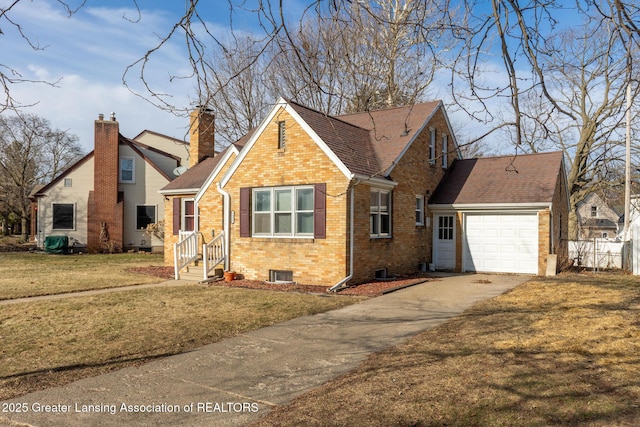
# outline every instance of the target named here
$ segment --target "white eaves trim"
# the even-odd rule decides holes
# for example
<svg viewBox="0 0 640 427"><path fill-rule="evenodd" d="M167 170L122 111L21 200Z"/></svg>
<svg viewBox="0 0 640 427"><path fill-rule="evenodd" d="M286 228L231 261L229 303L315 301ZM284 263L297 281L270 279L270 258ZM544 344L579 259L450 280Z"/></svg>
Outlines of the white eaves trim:
<svg viewBox="0 0 640 427"><path fill-rule="evenodd" d="M232 143L223 156L218 162L215 168L209 175L207 179L200 189L197 192L195 199L196 203L203 197L207 190L212 184L232 154L238 155L239 151Z"/></svg>
<svg viewBox="0 0 640 427"><path fill-rule="evenodd" d="M158 190L158 194L159 193L163 195L176 195L191 194L195 194L201 189L199 188L190 188L186 189L178 189L162 190Z"/></svg>
<svg viewBox="0 0 640 427"><path fill-rule="evenodd" d="M398 184L398 182L392 181L382 178L371 177L359 174L356 174L352 177L356 179L358 184L362 183L372 185L370 186L386 189L390 189L395 188Z"/></svg>
<svg viewBox="0 0 640 427"><path fill-rule="evenodd" d="M484 211L488 212L511 211L524 211L539 210L547 208L552 209L552 203L548 202L535 202L533 203L496 203L474 204L429 204L428 209L435 211L450 211L454 210L459 211Z"/></svg>
<svg viewBox="0 0 640 427"><path fill-rule="evenodd" d="M354 175L346 166L315 132L298 114L294 109L285 99L281 97L274 106L271 111L258 127L248 142L243 148L225 175L220 182L220 186L224 188L242 162L266 128L281 108L291 115L298 124L309 134L312 139L347 178L352 179Z"/></svg>

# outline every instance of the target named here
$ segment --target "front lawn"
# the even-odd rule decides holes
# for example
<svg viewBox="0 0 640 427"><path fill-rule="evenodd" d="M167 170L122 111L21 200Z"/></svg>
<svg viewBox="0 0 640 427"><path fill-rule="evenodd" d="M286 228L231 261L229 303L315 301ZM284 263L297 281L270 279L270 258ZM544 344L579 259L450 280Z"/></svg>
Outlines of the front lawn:
<svg viewBox="0 0 640 427"><path fill-rule="evenodd" d="M151 265L163 265L162 255L140 254L108 254L57 255L40 253L18 252L6 252L0 254L0 300L32 296L46 295L86 290L99 289L149 283L155 283L163 281L156 277L130 272L129 269L137 267L147 267Z"/></svg>
<svg viewBox="0 0 640 427"><path fill-rule="evenodd" d="M565 275L528 282L499 297L477 304L462 315L414 338L404 344L372 356L356 370L297 399L290 405L268 414L257 426L511 426L548 426L552 425L629 426L640 424L640 278L628 275L603 273L599 274Z"/></svg>
<svg viewBox="0 0 640 427"><path fill-rule="evenodd" d="M297 317L327 311L357 302L362 297L314 295L301 293L243 289L184 284L173 286L122 291L91 296L72 297L48 301L13 303L0 307L0 401L40 389L64 384L77 379L183 352L236 335Z"/></svg>

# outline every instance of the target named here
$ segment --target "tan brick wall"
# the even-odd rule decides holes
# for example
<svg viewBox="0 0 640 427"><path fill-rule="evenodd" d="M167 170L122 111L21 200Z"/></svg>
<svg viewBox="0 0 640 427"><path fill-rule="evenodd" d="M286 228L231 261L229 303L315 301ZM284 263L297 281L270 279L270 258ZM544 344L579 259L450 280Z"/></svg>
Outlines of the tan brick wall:
<svg viewBox="0 0 640 427"><path fill-rule="evenodd" d="M442 135L447 133L449 149L453 148L453 138L448 132L444 115L439 110L422 133L416 139L390 174L391 179L399 184L392 190L392 238L371 238L369 232L369 210L371 186L362 184L356 186L355 249L355 259L353 283L366 281L373 278L376 270L386 268L389 275L401 275L418 271L418 264L424 262L432 262L432 233L433 219L429 210L425 214L427 219L424 226L416 226L415 217L416 196L421 195L425 197L425 204L446 171L441 165L442 143ZM430 126L436 128L436 153L437 157L433 163L429 161ZM453 149L448 155L448 165L456 158L456 153Z"/></svg>
<svg viewBox="0 0 640 427"><path fill-rule="evenodd" d="M550 252L550 246L551 215L549 209L538 211L538 275L546 275L547 259Z"/></svg>
<svg viewBox="0 0 640 427"><path fill-rule="evenodd" d="M558 256L557 266L559 270L569 265L568 245L569 235L569 207L567 197L567 192L565 180L562 176L559 176L554 198L553 203L553 250ZM559 173L564 175L564 170Z"/></svg>
<svg viewBox="0 0 640 427"><path fill-rule="evenodd" d="M348 180L296 122L283 110L278 113L248 153L224 189L230 193L231 209L235 214L235 223L231 225L231 269L249 279L262 280L268 279L269 269L292 270L295 282L331 286L347 276L348 255L347 234ZM289 239L240 237L240 210L239 201L240 187L267 187L289 185L307 185L325 182L327 194L326 239ZM278 150L278 130L277 121L286 121L286 149Z"/></svg>

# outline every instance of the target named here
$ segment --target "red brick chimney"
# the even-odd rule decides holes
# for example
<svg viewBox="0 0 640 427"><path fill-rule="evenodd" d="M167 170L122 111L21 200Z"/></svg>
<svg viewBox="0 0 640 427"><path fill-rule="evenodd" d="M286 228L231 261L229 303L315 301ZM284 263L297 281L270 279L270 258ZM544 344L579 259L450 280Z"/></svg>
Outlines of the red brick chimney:
<svg viewBox="0 0 640 427"><path fill-rule="evenodd" d="M202 107L199 107L190 113L190 126L189 131L190 137L189 160L189 168L208 157L213 157L215 154L214 127L214 116L210 110Z"/></svg>
<svg viewBox="0 0 640 427"><path fill-rule="evenodd" d="M94 151L94 189L89 195L88 218L88 249L96 251L121 251L123 242L123 211L124 203L118 191L119 171L119 125L113 112L108 120L104 120L102 113L95 122Z"/></svg>

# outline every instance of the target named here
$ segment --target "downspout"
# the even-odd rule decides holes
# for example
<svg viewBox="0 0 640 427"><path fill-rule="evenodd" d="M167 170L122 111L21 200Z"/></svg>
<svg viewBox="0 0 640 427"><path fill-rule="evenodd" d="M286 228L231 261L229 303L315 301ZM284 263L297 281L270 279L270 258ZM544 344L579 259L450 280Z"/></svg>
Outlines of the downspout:
<svg viewBox="0 0 640 427"><path fill-rule="evenodd" d="M354 187L359 183L358 179L350 189L350 210L349 233L350 237L349 260L349 274L344 278L327 290L330 292L334 292L341 287L350 280L352 279L353 275L353 266L354 244Z"/></svg>
<svg viewBox="0 0 640 427"><path fill-rule="evenodd" d="M230 194L221 188L219 181L216 185L217 190L223 197L223 214L224 248L225 255L224 268L225 272L230 270L230 228L230 216L229 212L230 206Z"/></svg>

